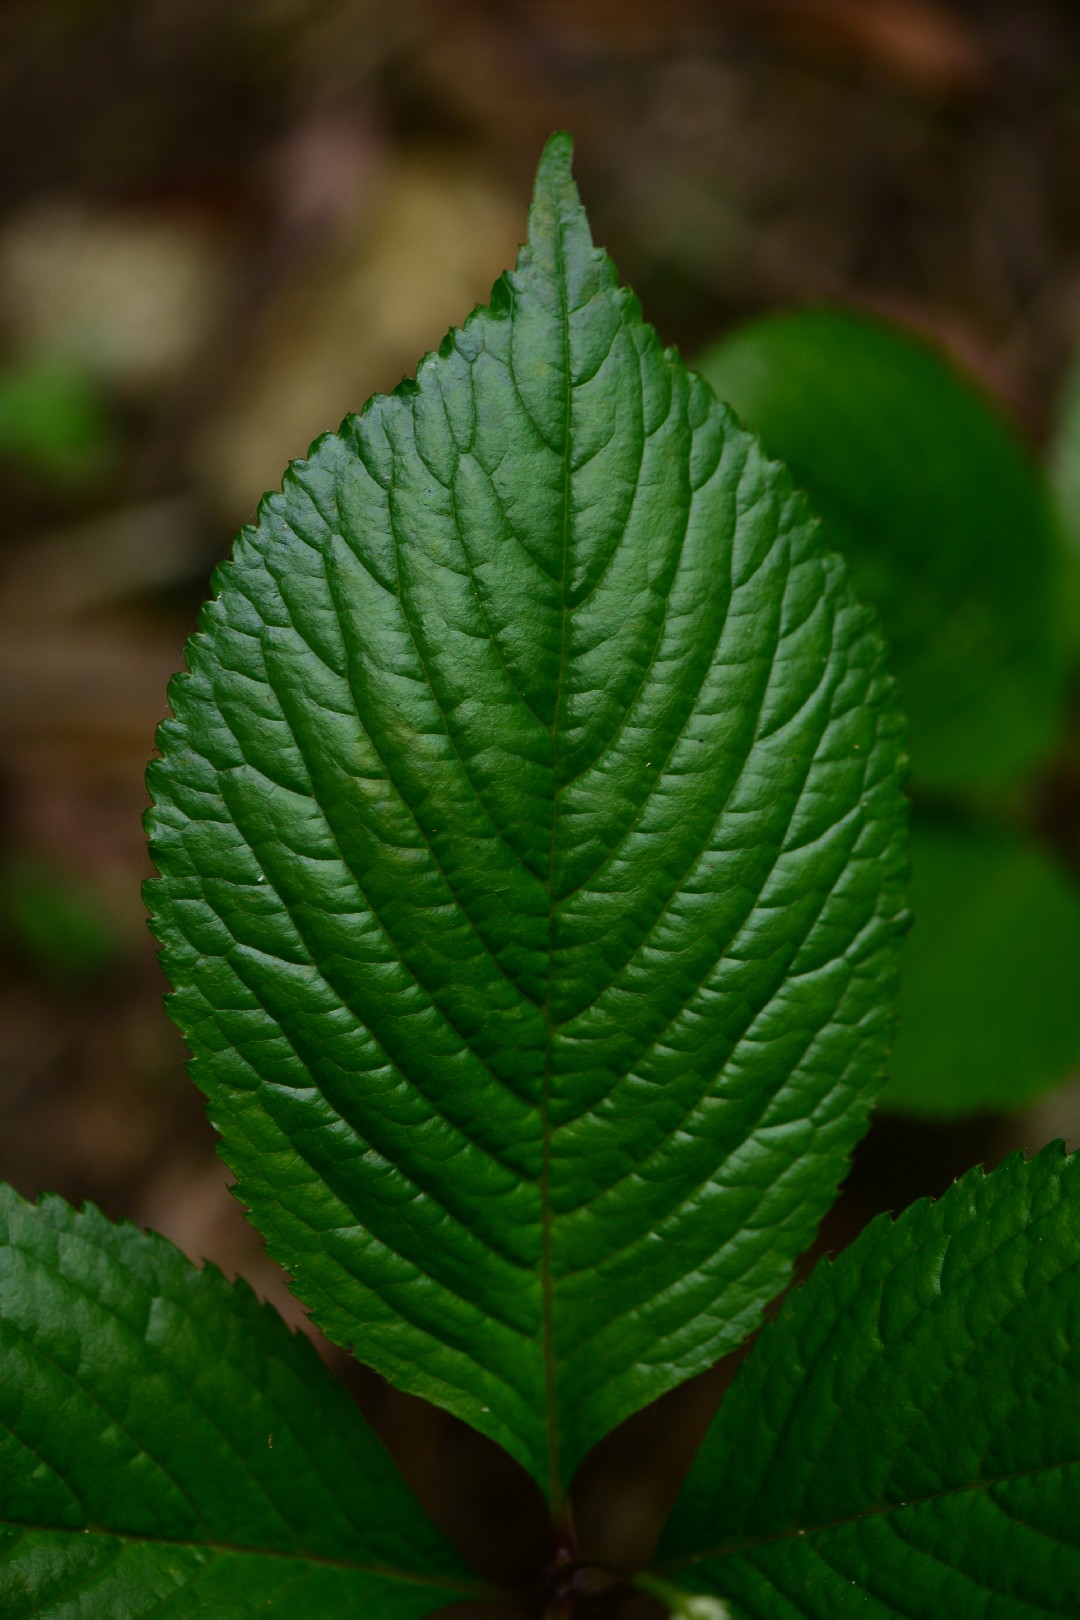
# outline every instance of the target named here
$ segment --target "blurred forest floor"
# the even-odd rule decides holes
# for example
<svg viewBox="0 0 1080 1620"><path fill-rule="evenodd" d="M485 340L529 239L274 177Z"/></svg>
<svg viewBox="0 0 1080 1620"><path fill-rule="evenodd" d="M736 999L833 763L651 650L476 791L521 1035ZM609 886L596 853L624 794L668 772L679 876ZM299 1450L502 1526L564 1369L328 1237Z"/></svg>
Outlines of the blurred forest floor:
<svg viewBox="0 0 1080 1620"><path fill-rule="evenodd" d="M0 1174L29 1196L46 1187L162 1230L190 1253L247 1275L296 1321L300 1315L227 1192L200 1097L185 1077L180 1039L160 1011L163 986L141 906L143 770L211 568L290 458L375 391L392 387L514 260L541 142L558 126L576 135L578 178L595 228L664 337L690 355L740 318L780 304L839 298L898 315L938 337L981 375L1039 441L1080 332L1080 11L1048 0L730 0L502 0L247 0L8 0L0 6L0 746ZM827 1241L841 1242L871 1210L936 1190L973 1161L1075 1130L1076 1098L1067 1093L1022 1120L933 1129L885 1123L873 1133ZM359 1378L360 1394L422 1488L470 1536L431 1441L443 1421ZM702 1416L678 1399L613 1443L594 1478L619 1481L631 1443L647 1456L686 1451ZM613 1540L645 1536L653 1506L629 1489L618 1501ZM514 1492L477 1462L473 1489L510 1523ZM455 1468L473 1443L458 1436Z"/></svg>

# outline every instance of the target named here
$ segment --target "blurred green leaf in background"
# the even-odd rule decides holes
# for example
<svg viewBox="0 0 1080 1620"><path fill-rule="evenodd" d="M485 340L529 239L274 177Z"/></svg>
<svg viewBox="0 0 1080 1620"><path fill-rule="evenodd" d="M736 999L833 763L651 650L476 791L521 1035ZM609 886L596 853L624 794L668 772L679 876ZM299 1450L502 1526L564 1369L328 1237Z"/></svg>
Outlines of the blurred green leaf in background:
<svg viewBox="0 0 1080 1620"><path fill-rule="evenodd" d="M45 861L26 854L11 853L0 868L0 935L31 968L51 981L72 989L98 980L117 961L118 939L108 916L104 913L99 896L89 887Z"/></svg>
<svg viewBox="0 0 1080 1620"><path fill-rule="evenodd" d="M1047 456L1047 465L1060 528L1064 544L1066 628L1070 653L1075 658L1080 658L1080 355L1074 361L1058 402L1056 419Z"/></svg>
<svg viewBox="0 0 1080 1620"><path fill-rule="evenodd" d="M101 389L86 370L67 360L53 355L23 360L0 371L0 459L15 463L33 475L77 487L92 484L108 472L115 459L118 445L115 429Z"/></svg>
<svg viewBox="0 0 1080 1620"><path fill-rule="evenodd" d="M906 947L900 1003L900 1032L893 1055L889 1096L893 1106L916 1113L941 1114L1024 1105L1068 1075L1080 1055L1080 995L1076 994L1080 959L1080 904L1071 876L1030 841L972 819L942 820L916 815L913 826L911 903L915 922Z"/></svg>
<svg viewBox="0 0 1080 1620"><path fill-rule="evenodd" d="M716 390L793 470L881 617L911 721L914 926L906 944L899 1030L886 1102L907 1112L943 1116L1017 1107L1066 1078L1080 1063L1080 896L1072 877L1034 841L1030 784L1058 747L1065 729L1068 674L1066 570L1052 485L998 405L926 342L874 318L843 309L822 308L776 314L747 324L709 350L699 363ZM1056 454L1058 499L1080 535L1080 460L1065 428ZM1080 440L1080 388L1071 410Z"/></svg>
<svg viewBox="0 0 1080 1620"><path fill-rule="evenodd" d="M858 589L878 607L910 715L913 780L920 786L955 792L1012 781L1039 761L1055 741L1062 719L1066 669L1061 622L1061 557L1050 500L1038 468L1004 418L927 345L874 319L842 310L822 309L772 316L742 328L705 355L700 366L716 390L790 467L853 567Z"/></svg>

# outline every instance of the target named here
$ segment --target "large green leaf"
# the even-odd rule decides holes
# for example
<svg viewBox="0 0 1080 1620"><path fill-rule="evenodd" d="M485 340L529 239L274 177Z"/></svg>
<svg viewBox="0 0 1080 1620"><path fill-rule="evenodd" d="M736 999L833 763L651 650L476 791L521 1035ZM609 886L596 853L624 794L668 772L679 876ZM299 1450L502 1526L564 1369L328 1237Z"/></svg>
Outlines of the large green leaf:
<svg viewBox="0 0 1080 1620"><path fill-rule="evenodd" d="M735 1620L909 1620L1047 1620L1075 1613L1080 1582L1080 1157L1054 1147L1027 1163L1018 1156L990 1175L972 1171L937 1203L921 1202L896 1221L877 1220L835 1262L823 1262L762 1335L738 1375L692 1469L660 1547L660 1574L679 1588L722 1596Z"/></svg>
<svg viewBox="0 0 1080 1620"><path fill-rule="evenodd" d="M1016 835L963 820L938 821L916 811L912 826L912 928L903 950L898 1031L884 1101L898 1109L926 1116L1020 1107L1080 1067L1080 895L1073 880L1033 846Z"/></svg>
<svg viewBox="0 0 1080 1620"><path fill-rule="evenodd" d="M1044 480L1015 433L971 384L926 345L882 323L850 312L822 309L768 317L735 333L703 356L702 372L773 453L784 457L851 564L857 588L880 610L911 725L913 774L921 783L948 788L994 783L1023 773L1054 743L1061 722L1064 680L1060 548Z"/></svg>
<svg viewBox="0 0 1080 1620"><path fill-rule="evenodd" d="M334 1383L305 1338L295 1334L242 1284L232 1287L212 1268L196 1269L161 1237L113 1226L92 1208L78 1214L56 1197L32 1207L0 1185L0 1615L6 1620L138 1620L142 1616L215 1620L278 1613L300 1620L372 1611L383 1620L418 1620L481 1589L424 1514L344 1391Z"/></svg>
<svg viewBox="0 0 1080 1620"><path fill-rule="evenodd" d="M789 483L651 330L590 237L560 136L541 162L527 246L491 298L391 398L378 398L294 466L218 576L152 768L153 908L180 1023L244 1200L323 1329L399 1383L448 1407L504 1444L557 1497L583 1451L621 1418L741 1341L811 1235L863 1127L889 1038L902 872L901 723L876 632Z"/></svg>

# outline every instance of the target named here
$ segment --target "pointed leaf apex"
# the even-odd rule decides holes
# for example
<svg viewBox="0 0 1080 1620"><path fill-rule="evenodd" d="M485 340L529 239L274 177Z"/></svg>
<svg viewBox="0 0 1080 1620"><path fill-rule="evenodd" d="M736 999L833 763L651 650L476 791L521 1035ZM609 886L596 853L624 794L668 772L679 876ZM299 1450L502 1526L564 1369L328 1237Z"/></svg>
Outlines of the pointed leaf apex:
<svg viewBox="0 0 1080 1620"><path fill-rule="evenodd" d="M564 132L555 132L546 143L538 165L529 217L527 239L518 260L518 272L528 277L536 275L547 288L541 300L566 297L566 287L573 287L576 293L582 291L577 278L595 276L599 262L604 256L597 253L586 213L572 172L573 140ZM613 267L608 267L611 281L617 280Z"/></svg>
<svg viewBox="0 0 1080 1620"><path fill-rule="evenodd" d="M573 188L574 200L578 201L577 189L571 175L574 149L573 138L565 131L554 131L546 142L539 161L535 185L535 194L539 195L543 189L563 191L568 187Z"/></svg>
<svg viewBox="0 0 1080 1620"><path fill-rule="evenodd" d="M530 238L535 237L538 222L543 221L547 226L552 217L565 219L570 215L582 210L582 203L572 171L574 144L570 134L558 130L550 136L540 157L534 184L533 201L530 216Z"/></svg>

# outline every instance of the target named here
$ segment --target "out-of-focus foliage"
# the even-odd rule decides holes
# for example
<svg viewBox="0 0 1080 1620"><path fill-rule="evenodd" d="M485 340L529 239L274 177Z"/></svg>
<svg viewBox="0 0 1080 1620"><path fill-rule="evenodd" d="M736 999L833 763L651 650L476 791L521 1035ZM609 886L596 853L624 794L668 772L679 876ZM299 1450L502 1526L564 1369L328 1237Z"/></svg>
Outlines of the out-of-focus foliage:
<svg viewBox="0 0 1080 1620"><path fill-rule="evenodd" d="M1058 404L1057 417L1048 454L1048 465L1065 552L1066 580L1065 596L1067 633L1071 652L1080 661L1080 363L1075 364L1065 383Z"/></svg>
<svg viewBox="0 0 1080 1620"><path fill-rule="evenodd" d="M859 589L878 608L910 718L913 777L918 785L957 793L1013 780L1043 757L1061 730L1065 671L1060 632L1061 566L1051 508L1040 472L1002 417L940 356L900 330L844 310L823 309L773 316L743 328L706 353L699 364L716 390L789 466L851 564Z"/></svg>
<svg viewBox="0 0 1080 1620"><path fill-rule="evenodd" d="M1020 1106L1066 1077L1080 1060L1080 901L1072 877L1028 839L964 817L942 820L918 813L913 819L911 904L915 921L904 951L899 1030L891 1064L889 1100L896 1108L931 1115Z"/></svg>
<svg viewBox="0 0 1080 1620"><path fill-rule="evenodd" d="M63 985L91 983L114 963L117 952L116 933L102 910L100 898L79 881L40 860L25 856L11 858L0 869L0 929L11 948L24 953L39 971Z"/></svg>
<svg viewBox="0 0 1080 1620"><path fill-rule="evenodd" d="M1063 619L1066 571L1048 480L1000 409L956 367L914 336L850 310L822 309L768 316L735 332L706 353L701 366L717 391L791 468L881 615L912 725L914 927L905 949L899 1028L887 1101L894 1107L931 1116L1015 1107L1067 1077L1080 1062L1080 895L1073 877L1037 849L1025 810L1023 783L1051 757L1064 735L1067 663ZM1074 453L1066 428L1058 454L1060 498L1068 516ZM944 799L965 808L944 827L935 820L932 805Z"/></svg>
<svg viewBox="0 0 1080 1620"><path fill-rule="evenodd" d="M50 478L68 485L90 485L108 470L117 446L117 436L99 388L85 371L62 359L42 358L0 371L0 459L29 470L39 478Z"/></svg>

